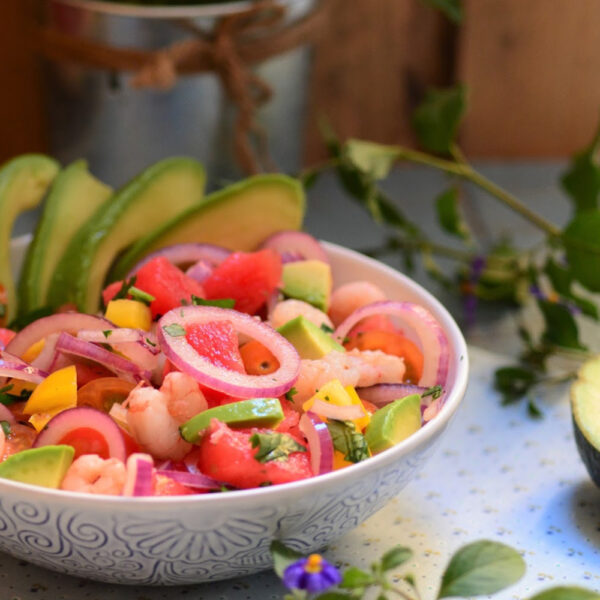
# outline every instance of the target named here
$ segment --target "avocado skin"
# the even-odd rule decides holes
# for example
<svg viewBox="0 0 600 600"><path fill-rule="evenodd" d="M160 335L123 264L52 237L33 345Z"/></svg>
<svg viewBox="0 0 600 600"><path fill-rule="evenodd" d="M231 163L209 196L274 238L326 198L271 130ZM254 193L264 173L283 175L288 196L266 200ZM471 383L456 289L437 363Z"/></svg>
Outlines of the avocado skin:
<svg viewBox="0 0 600 600"><path fill-rule="evenodd" d="M38 154L26 154L10 160L0 166L0 283L4 288L6 295L6 312L0 320L0 325L4 325L15 317L17 310L17 304L16 295L10 260L10 241L13 225L16 218L23 211L32 209L38 205L44 196L48 187L59 171L60 167L57 161L44 155Z"/></svg>
<svg viewBox="0 0 600 600"><path fill-rule="evenodd" d="M202 203L206 176L202 165L192 158L174 157L159 162L147 169L115 193L111 200L101 205L81 227L68 245L56 268L48 294L48 304L55 309L65 305L74 305L82 312L94 313L98 310L100 294L110 266L117 255L159 224L195 204Z"/></svg>
<svg viewBox="0 0 600 600"><path fill-rule="evenodd" d="M298 180L278 173L250 177L209 195L202 204L191 207L140 239L118 260L108 276L110 281L123 279L135 264L149 253L171 244L193 242L213 243L232 250L245 251L253 250L272 233L287 229L300 229L305 211L305 199L302 186Z"/></svg>
<svg viewBox="0 0 600 600"><path fill-rule="evenodd" d="M600 453L586 438L578 426L574 416L571 422L573 422L574 436L579 454L591 478L596 485L596 486L600 487Z"/></svg>
<svg viewBox="0 0 600 600"><path fill-rule="evenodd" d="M59 488L68 468L72 463L75 452L73 446L63 445L50 445L25 450L10 456L0 464L0 478L4 478L55 489Z"/></svg>
<svg viewBox="0 0 600 600"><path fill-rule="evenodd" d="M103 202L107 200L112 193L112 189L98 180L89 173L86 160L78 160L61 171L54 180L46 201L32 241L28 248L18 287L18 313L21 317L34 310L45 306L47 293L51 278L57 263L68 244L79 228Z"/></svg>

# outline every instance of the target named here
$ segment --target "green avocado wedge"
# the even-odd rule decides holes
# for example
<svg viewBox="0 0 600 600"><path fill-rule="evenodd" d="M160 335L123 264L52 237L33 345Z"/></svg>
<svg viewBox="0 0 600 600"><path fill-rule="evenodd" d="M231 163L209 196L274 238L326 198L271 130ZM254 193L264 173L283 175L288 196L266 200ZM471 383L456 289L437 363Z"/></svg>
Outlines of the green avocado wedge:
<svg viewBox="0 0 600 600"><path fill-rule="evenodd" d="M4 325L9 322L15 317L17 310L17 302L14 283L10 261L10 239L15 219L22 212L35 208L43 198L47 189L59 171L59 164L54 160L43 155L35 154L26 154L13 159L0 166L0 286L1 306L0 324Z"/></svg>
<svg viewBox="0 0 600 600"><path fill-rule="evenodd" d="M176 215L203 201L205 181L205 171L201 164L190 158L177 157L161 161L150 167L115 193L109 201L102 204L82 226L71 240L59 261L50 285L47 299L50 306L56 308L65 305L75 305L81 312L94 313L98 309L100 294L109 269L116 256L145 235Z"/></svg>
<svg viewBox="0 0 600 600"><path fill-rule="evenodd" d="M190 208L142 238L120 258L110 273L109 280L123 279L133 266L146 255L163 247L178 243L197 242L217 244L233 250L246 251L254 250L268 236L280 230L300 228L304 219L305 201L302 185L297 180L284 175L257 175L227 187L207 197L205 202Z"/></svg>
<svg viewBox="0 0 600 600"><path fill-rule="evenodd" d="M68 445L50 445L42 447L27 449L10 456L0 464L0 478L5 478L17 481L55 489L59 488L64 477L73 460L75 451L73 447Z"/></svg>
<svg viewBox="0 0 600 600"><path fill-rule="evenodd" d="M78 160L61 171L54 181L44 204L44 209L27 253L18 286L18 314L22 316L46 305L48 288L58 262L70 241L82 225L111 195L113 190L89 173L86 161Z"/></svg>

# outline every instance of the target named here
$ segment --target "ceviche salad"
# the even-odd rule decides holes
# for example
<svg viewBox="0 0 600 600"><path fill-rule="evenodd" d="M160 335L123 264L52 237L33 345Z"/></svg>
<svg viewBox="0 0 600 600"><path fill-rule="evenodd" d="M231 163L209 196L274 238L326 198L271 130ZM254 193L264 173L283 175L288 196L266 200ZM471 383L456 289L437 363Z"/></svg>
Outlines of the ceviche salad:
<svg viewBox="0 0 600 600"><path fill-rule="evenodd" d="M185 158L168 159L153 166L116 192L92 176L82 160L62 169L50 158L27 154L0 167L0 207L11 224L17 214L45 199L43 214L28 251L17 287L13 283L9 265L9 238L0 239L0 276L3 326L0 330L0 477L68 491L131 496L154 496L202 494L283 484L350 467L401 442L433 419L443 405L449 360L448 342L440 326L425 307L388 297L374 283L360 280L333 287L334 275L326 252L318 241L302 230L304 195L298 181L281 175L256 176L204 197L204 172L200 164Z"/></svg>

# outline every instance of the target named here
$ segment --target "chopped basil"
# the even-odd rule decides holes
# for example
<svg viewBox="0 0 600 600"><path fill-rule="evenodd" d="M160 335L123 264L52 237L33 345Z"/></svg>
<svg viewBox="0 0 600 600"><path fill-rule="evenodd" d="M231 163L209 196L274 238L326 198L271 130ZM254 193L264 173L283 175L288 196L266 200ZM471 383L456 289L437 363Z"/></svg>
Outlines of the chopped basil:
<svg viewBox="0 0 600 600"><path fill-rule="evenodd" d="M230 298L223 299L219 299L207 300L194 295L191 296L193 306L210 306L224 308L234 308L235 304L235 300Z"/></svg>
<svg viewBox="0 0 600 600"><path fill-rule="evenodd" d="M353 463L357 463L368 458L369 454L368 447L364 435L356 430L354 423L349 421L330 420L327 424L332 440L335 449L344 454L344 459Z"/></svg>
<svg viewBox="0 0 600 600"><path fill-rule="evenodd" d="M0 425L6 437L7 436L9 435L11 431L11 427L9 422L5 420L0 420Z"/></svg>
<svg viewBox="0 0 600 600"><path fill-rule="evenodd" d="M329 326L325 323L321 323L320 328L320 329L326 333L330 334L334 332L334 329Z"/></svg>
<svg viewBox="0 0 600 600"><path fill-rule="evenodd" d="M23 401L28 399L32 392L31 390L27 390L25 389L21 390L20 394L12 394L8 393L13 389L14 385L12 383L0 388L0 404L4 404L6 406L13 404L17 402Z"/></svg>
<svg viewBox="0 0 600 600"><path fill-rule="evenodd" d="M297 394L298 393L295 387L292 387L289 391L285 393L285 397L287 401L293 402L293 396Z"/></svg>
<svg viewBox="0 0 600 600"><path fill-rule="evenodd" d="M424 397L431 396L434 400L439 398L442 394L443 393L443 389L441 385L437 385L429 388L424 391L421 395L421 397Z"/></svg>
<svg viewBox="0 0 600 600"><path fill-rule="evenodd" d="M112 330L103 330L102 332L105 338L108 339L112 333Z"/></svg>
<svg viewBox="0 0 600 600"><path fill-rule="evenodd" d="M133 299L148 305L155 300L155 297L148 293L134 286L131 286L128 291L129 294Z"/></svg>
<svg viewBox="0 0 600 600"><path fill-rule="evenodd" d="M253 448L258 448L258 452L253 456L256 460L262 463L278 460L285 461L292 452L306 452L306 447L300 444L288 434L280 433L255 433L249 438Z"/></svg>
<svg viewBox="0 0 600 600"><path fill-rule="evenodd" d="M157 344L153 342L147 337L146 336L145 340L147 344L153 347L156 347Z"/></svg>
<svg viewBox="0 0 600 600"><path fill-rule="evenodd" d="M129 279L124 280L121 287L113 297L112 300L123 299L127 298L127 296L131 287L135 286L137 278L138 277L134 276Z"/></svg>
<svg viewBox="0 0 600 600"><path fill-rule="evenodd" d="M178 337L185 336L186 332L185 328L181 325L177 323L173 323L169 325L163 326L163 330L169 335L173 337Z"/></svg>

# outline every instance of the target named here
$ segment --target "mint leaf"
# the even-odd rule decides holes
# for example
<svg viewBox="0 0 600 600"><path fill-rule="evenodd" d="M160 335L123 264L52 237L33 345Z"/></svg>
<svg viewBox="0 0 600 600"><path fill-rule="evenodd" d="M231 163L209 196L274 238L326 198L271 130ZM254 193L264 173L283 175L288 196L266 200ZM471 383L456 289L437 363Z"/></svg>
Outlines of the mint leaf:
<svg viewBox="0 0 600 600"><path fill-rule="evenodd" d="M517 551L503 544L491 541L478 541L463 547L454 554L443 575L441 586L437 598L458 597L466 597L492 594L513 584L521 578L525 571L525 562Z"/></svg>
<svg viewBox="0 0 600 600"><path fill-rule="evenodd" d="M281 579L285 570L290 565L303 557L302 554L284 545L282 542L275 540L270 544L270 551L274 566L274 570Z"/></svg>
<svg viewBox="0 0 600 600"><path fill-rule="evenodd" d="M446 155L451 153L451 149L466 107L466 87L460 84L454 87L446 89L433 89L427 93L423 102L415 111L413 115L413 125L420 142L428 151Z"/></svg>
<svg viewBox="0 0 600 600"><path fill-rule="evenodd" d="M347 156L356 167L376 180L384 179L389 173L399 155L398 149L393 146L389 146L366 141L351 139L345 144L344 149Z"/></svg>
<svg viewBox="0 0 600 600"><path fill-rule="evenodd" d="M436 199L436 209L439 223L443 230L450 234L465 240L470 238L469 230L460 213L458 204L459 196L459 191L457 187L453 186L439 195Z"/></svg>
<svg viewBox="0 0 600 600"><path fill-rule="evenodd" d="M235 304L235 300L230 298L224 299L217 299L207 300L194 295L192 295L192 305L199 306L210 306L224 308L234 308Z"/></svg>
<svg viewBox="0 0 600 600"><path fill-rule="evenodd" d="M426 4L443 12L448 19L457 24L461 23L463 16L462 4L461 0L421 0Z"/></svg>
<svg viewBox="0 0 600 600"><path fill-rule="evenodd" d="M169 325L163 326L163 330L171 337L178 337L185 336L186 332L185 328L181 325L177 323L173 323Z"/></svg>
<svg viewBox="0 0 600 600"><path fill-rule="evenodd" d="M381 559L381 567L385 572L396 568L403 564L411 558L413 554L412 549L399 545L384 553Z"/></svg>
<svg viewBox="0 0 600 600"><path fill-rule="evenodd" d="M561 304L544 300L538 300L538 305L542 312L546 325L543 338L546 342L567 348L584 350L587 348L580 343L577 324L570 310Z"/></svg>
<svg viewBox="0 0 600 600"><path fill-rule="evenodd" d="M587 589L573 586L559 586L545 590L531 597L530 600L600 600L600 594Z"/></svg>
<svg viewBox="0 0 600 600"><path fill-rule="evenodd" d="M595 292L600 292L600 237L598 233L600 229L600 211L594 210L579 214L568 224L563 233L563 240L567 258L573 277L589 290Z"/></svg>
<svg viewBox="0 0 600 600"><path fill-rule="evenodd" d="M253 448L259 448L254 456L255 460L264 463L276 460L285 461L291 453L298 452L307 452L306 447L300 444L288 434L280 433L255 433L250 437L250 441Z"/></svg>
<svg viewBox="0 0 600 600"><path fill-rule="evenodd" d="M334 448L343 454L345 460L356 463L369 458L369 453L367 444L363 434L357 431L355 425L350 421L343 421L331 420L326 423L331 436Z"/></svg>
<svg viewBox="0 0 600 600"><path fill-rule="evenodd" d="M346 589L363 588L372 584L375 580L371 574L356 567L349 567L343 574L342 582L338 586Z"/></svg>

